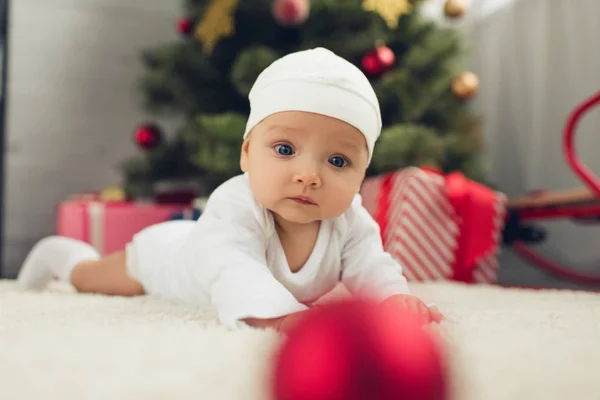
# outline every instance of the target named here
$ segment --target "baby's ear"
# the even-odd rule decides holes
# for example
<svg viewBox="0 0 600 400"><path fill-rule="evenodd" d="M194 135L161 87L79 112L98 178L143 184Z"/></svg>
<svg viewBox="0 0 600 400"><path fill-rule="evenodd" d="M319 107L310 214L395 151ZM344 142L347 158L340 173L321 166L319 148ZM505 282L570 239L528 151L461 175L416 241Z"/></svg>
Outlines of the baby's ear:
<svg viewBox="0 0 600 400"><path fill-rule="evenodd" d="M241 147L240 162L240 167L243 173L244 172L248 172L248 154L250 139L249 135L243 142Z"/></svg>

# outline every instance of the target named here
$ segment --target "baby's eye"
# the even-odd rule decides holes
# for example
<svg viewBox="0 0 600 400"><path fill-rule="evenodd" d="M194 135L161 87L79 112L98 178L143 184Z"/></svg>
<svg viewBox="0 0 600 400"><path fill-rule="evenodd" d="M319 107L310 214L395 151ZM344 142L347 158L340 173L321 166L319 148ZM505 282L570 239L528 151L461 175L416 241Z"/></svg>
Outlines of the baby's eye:
<svg viewBox="0 0 600 400"><path fill-rule="evenodd" d="M279 144L274 147L274 148L276 152L280 155L287 156L293 155L293 150L291 146L286 144Z"/></svg>
<svg viewBox="0 0 600 400"><path fill-rule="evenodd" d="M334 156L329 159L329 162L334 166L338 168L343 168L348 166L349 164L348 160L340 156Z"/></svg>

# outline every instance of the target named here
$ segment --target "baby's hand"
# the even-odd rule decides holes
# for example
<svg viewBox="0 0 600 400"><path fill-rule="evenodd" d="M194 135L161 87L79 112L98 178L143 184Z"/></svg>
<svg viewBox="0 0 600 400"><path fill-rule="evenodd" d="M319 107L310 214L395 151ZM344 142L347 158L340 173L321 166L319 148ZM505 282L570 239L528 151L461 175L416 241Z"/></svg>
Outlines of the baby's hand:
<svg viewBox="0 0 600 400"><path fill-rule="evenodd" d="M435 306L431 307L427 307L427 305L417 297L410 295L395 295L386 299L381 305L390 306L406 310L414 314L418 318L420 323L424 325L432 323L438 323L442 321L444 317Z"/></svg>

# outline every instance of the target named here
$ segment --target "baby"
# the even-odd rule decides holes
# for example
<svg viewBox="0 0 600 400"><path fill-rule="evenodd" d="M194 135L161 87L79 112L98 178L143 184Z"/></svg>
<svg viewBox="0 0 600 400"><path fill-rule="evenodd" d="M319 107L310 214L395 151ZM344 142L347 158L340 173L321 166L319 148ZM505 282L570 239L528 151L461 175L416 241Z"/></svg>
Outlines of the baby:
<svg viewBox="0 0 600 400"><path fill-rule="evenodd" d="M215 307L222 323L230 327L243 325L287 331L308 312L318 299L329 292L341 281L353 295L394 303L415 313L424 323L439 322L444 318L435 307L428 307L418 298L411 295L400 265L383 249L378 225L363 207L358 193L382 126L378 100L368 80L358 68L326 49L318 48L290 54L274 62L259 75L249 95L251 109L241 150L240 165L243 173L223 183L210 196L205 211L197 221L169 221L149 227L136 234L124 251L102 257L87 243L54 235L38 242L28 255L17 279L24 289L41 289L54 277L69 282L80 292L127 296L149 294L193 305Z"/></svg>

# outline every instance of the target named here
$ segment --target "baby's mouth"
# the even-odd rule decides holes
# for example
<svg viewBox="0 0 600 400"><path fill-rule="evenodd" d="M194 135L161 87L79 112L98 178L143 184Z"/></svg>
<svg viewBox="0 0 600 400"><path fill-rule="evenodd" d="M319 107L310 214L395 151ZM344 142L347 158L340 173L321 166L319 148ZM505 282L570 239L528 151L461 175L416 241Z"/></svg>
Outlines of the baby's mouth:
<svg viewBox="0 0 600 400"><path fill-rule="evenodd" d="M316 205L316 204L310 197L306 196L297 196L288 198L299 204L308 205Z"/></svg>

